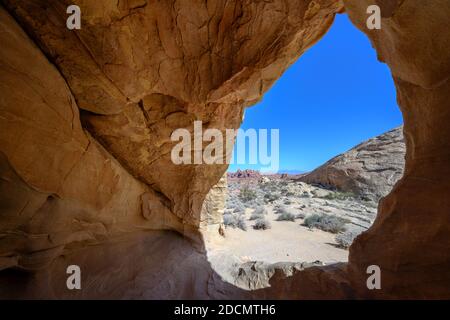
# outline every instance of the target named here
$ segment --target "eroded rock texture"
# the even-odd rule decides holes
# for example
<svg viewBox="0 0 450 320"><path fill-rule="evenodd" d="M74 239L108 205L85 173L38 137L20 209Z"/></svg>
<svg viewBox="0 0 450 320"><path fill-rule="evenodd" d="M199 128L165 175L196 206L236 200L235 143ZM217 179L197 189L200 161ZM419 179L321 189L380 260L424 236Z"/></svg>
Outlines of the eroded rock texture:
<svg viewBox="0 0 450 320"><path fill-rule="evenodd" d="M223 236L223 215L225 207L225 201L227 194L227 176L225 173L224 175L217 184L213 186L206 196L202 206L200 227L208 231L212 231L217 233L218 230Z"/></svg>
<svg viewBox="0 0 450 320"><path fill-rule="evenodd" d="M104 295L151 298L166 290L164 297L242 297L244 293L211 280L214 274L199 256L184 266L190 275L176 278L184 284L180 287L166 286L144 268L109 267L99 262L94 247L78 252L88 244L121 239L121 234L152 229L173 229L186 234L198 229L204 198L226 171L226 165L174 165L170 160L170 134L174 128L192 129L193 120L202 120L205 128L238 128L244 108L256 102L286 68L325 33L342 4L337 0L212 1L86 0L1 0L0 39L3 47L0 53L0 140L1 162L0 269L17 267L30 271L46 267L22 287L2 272L2 288L16 297L35 297L40 288L51 297L65 296L60 282L49 281L41 272L50 272L56 280L66 264L54 259L62 255L78 260L90 270L90 289L83 293L84 298ZM302 298L405 297L450 297L450 179L449 73L450 69L449 2L445 0L426 2L419 0L377 1L383 12L382 30L368 31L365 25L369 0L344 0L345 8L355 25L368 35L382 60L391 67L405 121L404 131L407 148L405 176L382 202L378 218L371 229L359 237L351 248L349 264L294 272L290 277L275 271L270 288L252 293L254 297ZM151 236L148 241L156 240L156 246L136 246L147 241L135 237L136 245L119 245L116 253L129 252L129 259L109 260L129 264L133 256L143 266L157 266L154 271L169 270L164 279L169 281L176 259L143 260L149 247L159 250L167 245L164 239L180 247L184 246L166 234L160 238ZM127 279L138 279L149 285L159 285L157 291L132 290L112 292L114 284L105 278L108 270L131 270ZM70 31L65 27L67 5L75 3L82 8L82 30ZM373 263L382 268L382 291L368 291L366 287L366 267Z"/></svg>
<svg viewBox="0 0 450 320"><path fill-rule="evenodd" d="M14 171L26 187L41 192L39 204L33 207L23 197L7 192L8 202L2 201L9 214L2 214L2 225L8 244L1 254L9 261L26 252L61 249L67 244L83 240L83 236L71 237L73 223L85 234L92 228L108 237L116 227L120 232L135 228L159 228L163 225L181 232L196 230L200 223L200 213L206 195L225 172L227 164L174 165L169 156L175 143L170 140L171 133L179 127L193 131L193 120L202 120L204 128L231 129L239 127L244 107L256 102L289 65L327 30L341 4L336 1L207 1L82 1L4 0L3 5L30 36L31 41L6 11L2 10L2 41L8 49L2 52L2 68L9 73L2 73L2 130L1 151L5 155L7 171ZM69 4L78 4L82 12L82 30L71 31L66 28L66 9ZM36 211L44 215L55 214L55 219L37 221ZM36 246L34 234L42 234L44 244ZM60 240L52 242L52 231L58 232ZM6 266L16 264L28 269L22 262L5 262ZM4 190L11 190L11 184L6 177ZM132 221L121 221L124 215ZM38 223L39 229L30 228ZM24 209L29 215L21 214Z"/></svg>
<svg viewBox="0 0 450 320"><path fill-rule="evenodd" d="M405 146L403 136L403 127L400 127L368 140L328 161L323 165L298 179L311 184L318 184L329 187L335 188L341 191L350 192L361 197L377 201L388 194L394 185L401 177L403 173L405 152Z"/></svg>
<svg viewBox="0 0 450 320"><path fill-rule="evenodd" d="M368 35L377 51L379 59L389 64L397 89L398 101L404 117L404 134L407 150L404 176L391 193L381 202L377 219L369 231L361 235L350 249L349 265L353 286L359 288L360 292L368 292L361 286L368 265L377 264L383 269L383 290L366 293L370 295L389 297L450 297L450 179L450 127L448 123L450 116L449 98L450 94L450 47L449 26L450 3L445 0L438 0L425 3L419 0L396 1L395 7L388 1L376 1L389 15L382 20L382 29L369 31L365 26L366 18L364 11L372 1L344 0L346 9L353 23Z"/></svg>
<svg viewBox="0 0 450 320"><path fill-rule="evenodd" d="M255 103L288 66L326 31L332 22L334 13L340 8L339 2L332 0L310 1L275 1L271 2L249 1L117 1L23 1L5 0L5 4L49 58L60 69L81 109L84 127L136 178L148 185L162 196L169 209L187 224L198 225L200 211L205 196L226 170L226 165L174 165L170 159L170 151L174 145L169 136L175 128L192 128L193 120L202 120L205 128L239 128L244 107ZM70 31L65 27L67 6L73 3L82 7L82 29L76 32Z"/></svg>
<svg viewBox="0 0 450 320"><path fill-rule="evenodd" d="M0 190L0 269L17 266L29 270L45 267L54 258L62 253L67 245L94 243L110 238L113 234L135 230L148 229L184 228L165 206L160 205L160 197L150 188L130 175L106 150L81 127L76 102L63 78L8 14L1 8L0 13L0 41L5 47L0 53L0 89L2 93L0 104ZM150 202L155 210L146 210Z"/></svg>

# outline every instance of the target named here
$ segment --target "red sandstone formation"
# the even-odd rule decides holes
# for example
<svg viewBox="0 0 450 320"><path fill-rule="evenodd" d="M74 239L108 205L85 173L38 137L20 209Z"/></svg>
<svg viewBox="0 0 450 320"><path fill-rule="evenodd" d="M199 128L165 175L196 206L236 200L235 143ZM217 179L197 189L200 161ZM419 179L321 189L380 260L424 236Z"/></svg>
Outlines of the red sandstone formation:
<svg viewBox="0 0 450 320"><path fill-rule="evenodd" d="M390 131L361 143L353 148L333 158L315 170L298 178L297 180L312 184L318 184L354 194L369 199L378 200L388 194L392 189L395 184L401 177L403 173L404 164L405 146L403 136L403 127L399 127Z"/></svg>
<svg viewBox="0 0 450 320"><path fill-rule="evenodd" d="M261 175L259 171L247 169L245 170L241 170L239 169L235 172L231 172L227 173L227 178L230 179L235 179L233 178L240 179L260 179L261 177Z"/></svg>

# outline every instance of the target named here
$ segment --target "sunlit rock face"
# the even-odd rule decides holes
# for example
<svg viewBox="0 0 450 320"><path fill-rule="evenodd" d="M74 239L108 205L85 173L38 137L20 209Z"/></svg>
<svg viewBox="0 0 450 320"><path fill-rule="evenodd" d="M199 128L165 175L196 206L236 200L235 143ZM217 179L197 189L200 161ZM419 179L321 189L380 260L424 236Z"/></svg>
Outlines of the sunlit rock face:
<svg viewBox="0 0 450 320"><path fill-rule="evenodd" d="M209 1L87 1L2 0L0 35L2 46L0 53L0 169L0 269L19 267L26 270L41 270L24 292L6 276L1 276L2 288L21 296L37 297L36 291L45 285L50 297L66 296L57 283L49 282L41 272L65 271L57 257L78 257L93 279L83 298L112 294L113 283L107 281L108 265L98 268L96 250L78 251L90 244L116 240L128 257L116 261L125 262L150 254L144 240L136 237L135 251L117 241L124 235L152 229L173 229L185 234L195 232L203 219L201 213L206 195L223 175L228 165L174 165L170 158L172 130L181 127L192 130L193 120L201 120L205 128L238 128L244 108L258 101L285 69L328 30L336 13L344 9L339 0ZM377 1L383 13L382 29L369 31L366 27L368 0L344 0L345 9L355 25L369 36L380 58L391 68L405 122L404 129L407 150L405 176L382 202L375 225L350 247L350 263L326 268L313 268L289 274L274 272L270 288L253 292L250 296L270 298L450 297L450 179L450 135L449 80L450 62L449 25L450 5L447 0L436 0L431 3L418 0ZM126 297L158 297L158 289L166 290L164 297L241 297L250 295L224 286L213 274L201 255L183 266L190 271L182 290L159 283L156 291L128 289ZM128 269L131 278L141 280L148 285L158 283L158 279L143 271L152 265L165 270L167 278L178 271L176 259L155 259L150 262L141 258L143 268ZM380 265L382 272L382 290L368 291L366 285L366 267L373 264ZM82 10L82 30L71 31L66 28L66 7L76 3ZM158 251L169 241L175 253L179 242L166 232L164 236L152 237ZM113 297L121 297L120 289Z"/></svg>
<svg viewBox="0 0 450 320"><path fill-rule="evenodd" d="M170 139L170 135L177 127L192 129L193 120L202 120L204 128L231 129L240 127L244 107L255 103L288 66L303 52L323 35L332 23L334 15L342 6L338 0L308 1L191 1L187 2L149 1L14 1L4 1L9 11L14 15L53 63L57 65L68 84L82 113L83 126L135 177L156 191L170 210L186 224L197 226L204 197L226 170L227 165L174 165L169 156L174 143ZM82 10L82 29L75 32L65 28L68 4L78 4Z"/></svg>
<svg viewBox="0 0 450 320"><path fill-rule="evenodd" d="M223 228L223 217L225 206L225 200L227 196L227 176L225 173L224 175L217 184L213 186L206 196L203 205L201 213L201 220L200 227L207 231L212 231L214 234L218 231L223 234L223 230L220 229Z"/></svg>
<svg viewBox="0 0 450 320"><path fill-rule="evenodd" d="M129 232L138 229L182 229L182 225L169 210L160 204L160 198L150 187L131 176L80 124L79 113L75 100L63 78L4 9L0 9L0 41L6 46L0 53L0 88L2 95L0 103L0 257L0 270L11 267L19 267L28 270L35 270L45 267L56 257L64 252L67 245L84 245L105 240L119 232ZM148 201L157 209L147 213Z"/></svg>
<svg viewBox="0 0 450 320"><path fill-rule="evenodd" d="M405 153L405 145L403 137L403 125L383 134L363 142L351 149L331 159L321 166L309 173L299 178L299 180L312 184L318 184L345 192L349 192L364 199L377 201L388 194L403 174Z"/></svg>

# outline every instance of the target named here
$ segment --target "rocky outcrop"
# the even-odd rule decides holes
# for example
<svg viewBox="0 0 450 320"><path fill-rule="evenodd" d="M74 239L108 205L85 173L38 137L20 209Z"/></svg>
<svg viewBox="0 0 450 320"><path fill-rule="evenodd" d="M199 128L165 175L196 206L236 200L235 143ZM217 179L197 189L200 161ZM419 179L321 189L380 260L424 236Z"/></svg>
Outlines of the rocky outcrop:
<svg viewBox="0 0 450 320"><path fill-rule="evenodd" d="M270 279L278 277L278 276L286 278L291 276L296 273L305 269L315 266L322 266L323 264L319 261L308 263L278 263L270 264L262 262L252 261L251 261L240 264L235 270L232 276L233 280L233 284L240 288L247 290L252 290L269 287L270 285Z"/></svg>
<svg viewBox="0 0 450 320"><path fill-rule="evenodd" d="M2 47L0 54L0 133L1 169L0 268L18 268L30 271L43 268L56 278L68 263L58 264L58 257L73 257L82 262L92 280L82 297L125 296L98 259L99 247L85 245L101 242L118 245L101 248L112 257L104 260L144 266L119 273L132 280L126 297L243 297L238 290L225 290L209 269L200 250L185 257L192 263L178 265L176 259L164 259L168 242L165 237L134 238L131 245L121 247L122 234L145 230L170 228L185 234L198 229L205 197L226 171L227 164L174 166L168 153L172 145L168 135L172 129L182 127L192 131L192 120L202 120L205 128L238 128L244 108L258 101L283 71L322 36L331 25L335 13L346 10L354 24L370 38L380 60L389 64L397 89L398 100L404 116L404 132L407 149L404 176L381 202L377 218L371 228L357 238L351 247L348 264L323 268L314 267L285 276L275 273L270 288L253 292L251 297L294 298L450 298L450 180L450 109L448 105L450 88L450 38L448 34L449 0L424 1L420 0L375 0L382 12L382 30L367 30L367 8L374 0L340 0L208 1L162 1L2 0L0 31ZM36 293L46 285L56 298L67 295L61 281L51 282L38 271L33 277L2 272L0 276L2 293L37 297ZM68 4L78 4L82 11L82 30L70 31L65 26ZM382 290L368 290L366 286L368 265L379 265L382 271ZM133 291L133 283L156 284L155 273L165 269L166 276L155 292L149 287ZM132 248L142 248L124 260L116 257ZM174 241L174 247L192 248L191 243ZM173 275L182 286L170 286ZM159 251L152 260L148 250Z"/></svg>
<svg viewBox="0 0 450 320"><path fill-rule="evenodd" d="M227 173L227 177L230 179L261 179L262 176L259 171L247 169L243 170L238 169L237 171L233 172L229 172Z"/></svg>
<svg viewBox="0 0 450 320"><path fill-rule="evenodd" d="M227 193L227 176L225 173L224 175L215 186L213 186L206 196L202 206L200 227L207 232L219 233L223 235L223 215L225 207L225 201Z"/></svg>
<svg viewBox="0 0 450 320"><path fill-rule="evenodd" d="M404 167L405 147L403 136L403 127L399 127L379 136L366 141L346 152L333 158L310 173L303 176L297 180L313 184L319 184L324 186L334 188L346 192L350 192L361 197L377 201L382 197L387 195L395 184L402 176Z"/></svg>

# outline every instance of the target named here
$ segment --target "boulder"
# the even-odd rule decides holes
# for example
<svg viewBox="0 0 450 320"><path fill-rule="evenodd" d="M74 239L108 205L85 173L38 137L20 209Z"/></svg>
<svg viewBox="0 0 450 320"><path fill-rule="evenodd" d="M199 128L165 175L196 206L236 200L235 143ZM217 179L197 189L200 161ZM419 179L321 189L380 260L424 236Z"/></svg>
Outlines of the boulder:
<svg viewBox="0 0 450 320"><path fill-rule="evenodd" d="M298 180L312 184L318 184L345 192L349 192L361 197L377 201L388 194L396 183L402 176L404 167L404 160L406 151L403 136L403 126L401 126L374 138L370 139L335 157L311 172L299 178Z"/></svg>

